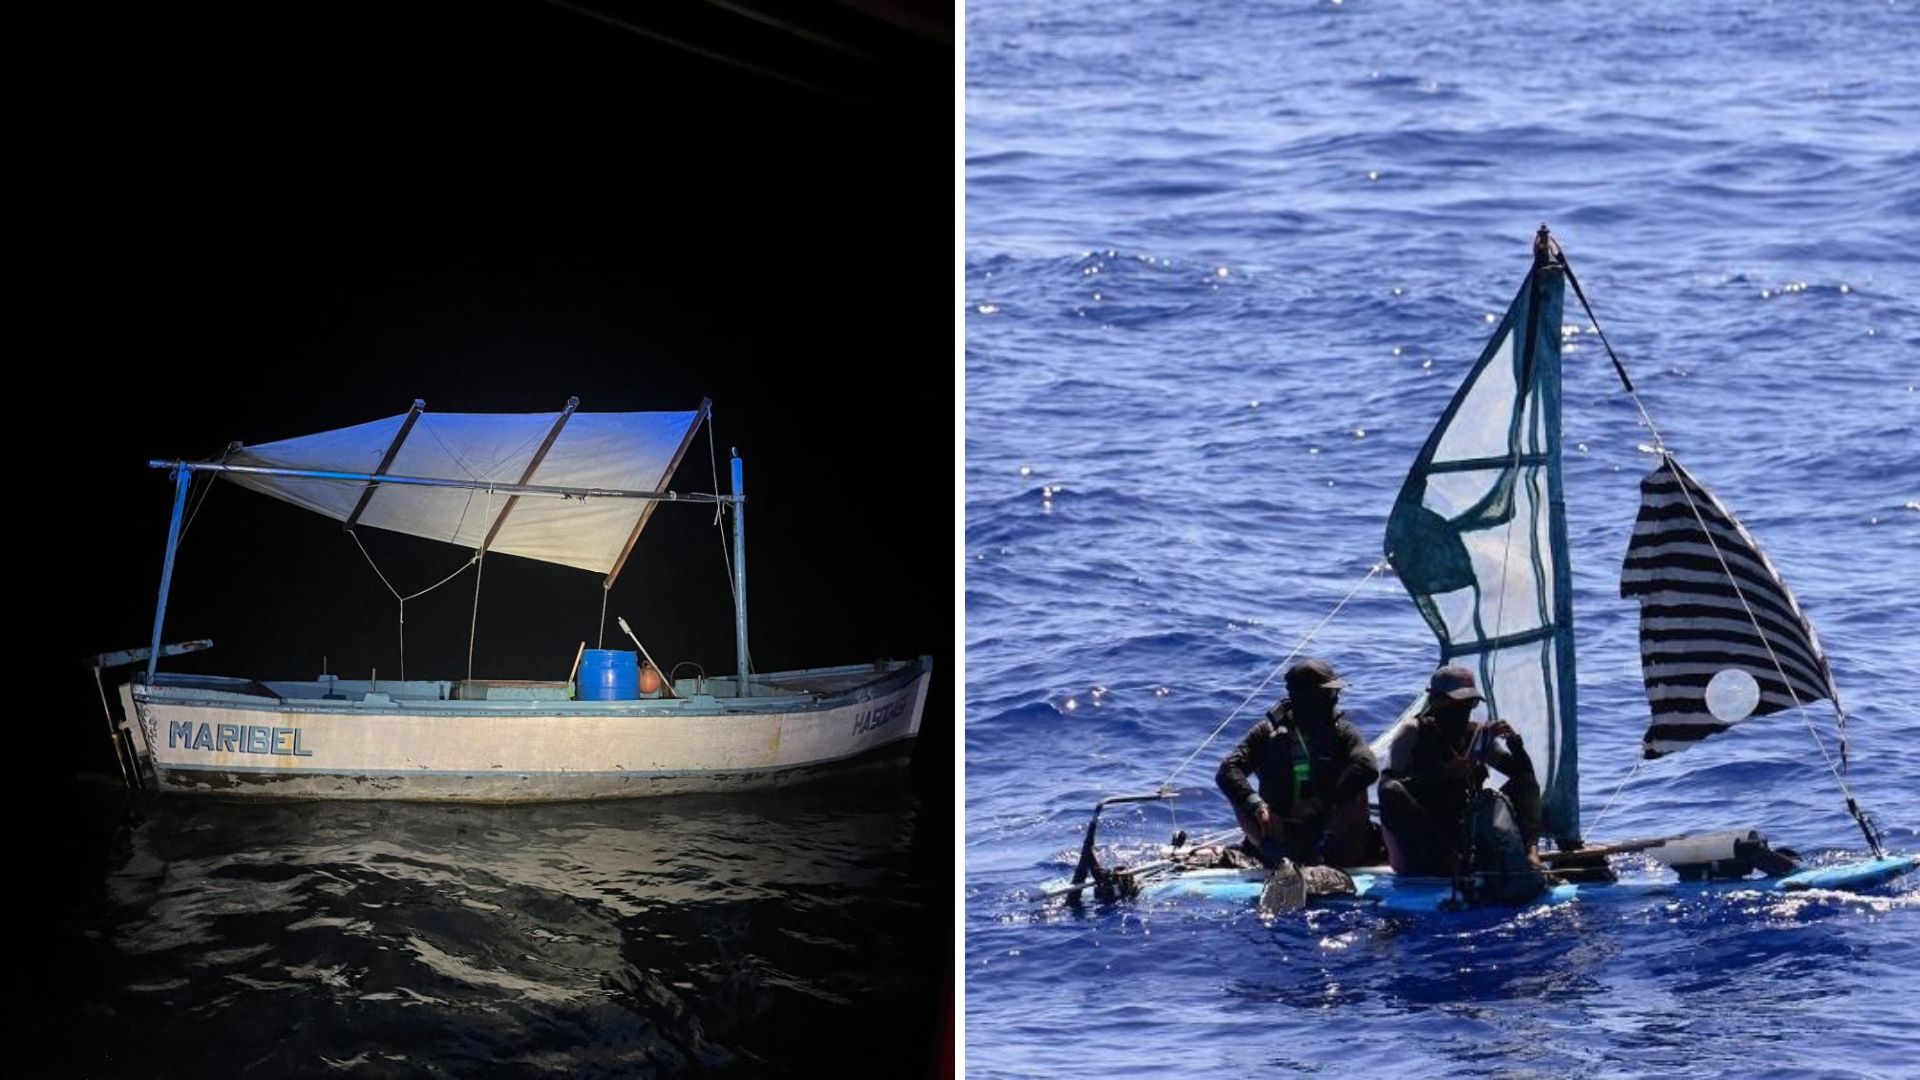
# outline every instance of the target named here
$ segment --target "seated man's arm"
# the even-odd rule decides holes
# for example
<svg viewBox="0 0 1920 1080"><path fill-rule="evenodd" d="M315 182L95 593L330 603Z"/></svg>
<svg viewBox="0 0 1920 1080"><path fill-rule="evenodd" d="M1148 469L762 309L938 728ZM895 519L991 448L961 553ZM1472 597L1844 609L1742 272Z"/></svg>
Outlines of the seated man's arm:
<svg viewBox="0 0 1920 1080"><path fill-rule="evenodd" d="M1387 736L1385 756L1375 761L1387 779L1403 779L1407 777L1411 768L1414 749L1419 737L1419 728L1417 719L1410 718L1395 724Z"/></svg>
<svg viewBox="0 0 1920 1080"><path fill-rule="evenodd" d="M1330 803L1336 805L1344 802L1374 783L1380 774L1374 754L1356 727L1346 720L1336 723L1335 730L1344 744L1347 760L1330 793Z"/></svg>
<svg viewBox="0 0 1920 1080"><path fill-rule="evenodd" d="M1503 721L1495 726L1504 730L1497 730L1495 735L1503 735L1493 741L1487 760L1492 767L1511 779L1524 779L1537 782L1537 775L1520 735Z"/></svg>
<svg viewBox="0 0 1920 1080"><path fill-rule="evenodd" d="M1227 798L1237 812L1253 812L1262 801L1255 790L1253 778L1257 773L1257 759L1259 750L1271 736L1271 728L1262 718L1220 764L1216 773L1216 785Z"/></svg>

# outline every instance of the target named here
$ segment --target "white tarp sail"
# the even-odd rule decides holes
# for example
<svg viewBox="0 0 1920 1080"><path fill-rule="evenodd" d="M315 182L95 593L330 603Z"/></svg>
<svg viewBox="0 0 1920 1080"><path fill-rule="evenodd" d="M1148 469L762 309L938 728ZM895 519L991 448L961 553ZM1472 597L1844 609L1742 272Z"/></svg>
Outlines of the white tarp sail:
<svg viewBox="0 0 1920 1080"><path fill-rule="evenodd" d="M665 488L676 457L701 414L691 412L573 413L528 482L537 485L647 491ZM385 474L517 485L561 414L479 414L422 412ZM488 550L605 573L612 571L649 502L637 498L519 498ZM507 506L508 495L476 490L388 484L377 487L356 523L477 549ZM228 459L231 464L374 474L408 417L403 414L361 425L249 447ZM349 518L367 486L364 482L223 473L238 484L341 521Z"/></svg>
<svg viewBox="0 0 1920 1080"><path fill-rule="evenodd" d="M1507 720L1522 736L1541 783L1546 829L1563 840L1580 836L1570 573L1560 485L1560 336L1563 278L1556 263L1536 266L1422 449L1390 513L1385 547L1389 560L1438 639L1441 661L1473 668L1485 696L1485 716Z"/></svg>

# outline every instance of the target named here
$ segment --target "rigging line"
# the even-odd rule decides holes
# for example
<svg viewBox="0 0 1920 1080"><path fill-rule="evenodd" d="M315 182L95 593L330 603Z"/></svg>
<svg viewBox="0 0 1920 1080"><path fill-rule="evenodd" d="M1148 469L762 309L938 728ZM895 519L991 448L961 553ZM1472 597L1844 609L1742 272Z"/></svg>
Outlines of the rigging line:
<svg viewBox="0 0 1920 1080"><path fill-rule="evenodd" d="M467 568L479 562L479 556L474 556L440 581L431 586L409 595L400 598L402 602L409 601L430 592L451 581L464 572Z"/></svg>
<svg viewBox="0 0 1920 1080"><path fill-rule="evenodd" d="M1519 471L1522 452L1521 439L1515 439L1512 457L1506 475L1509 489L1507 499L1508 524L1505 533L1501 565L1501 588L1495 623L1495 638L1505 637L1504 612L1508 591L1508 569L1510 564L1514 530L1517 520L1517 503L1515 498L1519 488ZM1494 693L1494 683L1503 649L1490 649L1487 694ZM1526 413L1527 398L1531 391L1531 387L1524 389L1518 403L1523 420ZM1489 727L1494 719L1493 702L1490 698L1488 711ZM1528 375L1531 382L1532 366L1528 365ZM1530 340L1526 348L1533 348Z"/></svg>
<svg viewBox="0 0 1920 1080"><path fill-rule="evenodd" d="M1673 461L1680 489L1702 533L1706 536L1723 572L1734 588L1736 596L1780 677L1797 712L1801 715L1814 742L1840 789L1850 813L1859 825L1876 857L1885 857L1879 840L1859 809L1855 796L1819 736L1793 683L1789 680L1768 636L1748 602L1745 589L1731 571L1712 531L1707 526L1690 491L1690 476Z"/></svg>
<svg viewBox="0 0 1920 1080"><path fill-rule="evenodd" d="M1510 564L1514 530L1517 520L1517 494L1519 490L1519 471L1526 431L1519 431L1513 445L1512 458L1506 474L1508 481L1508 522L1505 534L1501 565L1501 593L1496 611L1495 637L1505 637L1504 612L1508 591L1508 568ZM1538 334L1538 316L1535 292L1537 279L1530 273L1528 284L1528 315L1523 357L1527 362L1523 365L1527 384L1523 387L1516 403L1519 413L1518 419L1524 422L1528 416L1527 403L1532 394L1535 375L1535 353ZM1505 650L1496 648L1490 651L1487 674L1489 686L1484 689L1487 694L1492 696L1501 657ZM1496 701L1488 697L1488 729L1496 718L1493 714Z"/></svg>
<svg viewBox="0 0 1920 1080"><path fill-rule="evenodd" d="M1495 639L1504 637L1504 610L1508 593L1508 569L1510 565L1514 529L1517 519L1517 507L1513 505L1513 494L1509 493L1508 519L1501 563L1501 582L1499 602L1496 610ZM1488 686L1484 689L1490 696L1493 692L1501 656L1506 650L1502 648L1489 649ZM1508 474L1512 479L1510 486L1516 491L1518 485L1519 449L1516 444L1514 459ZM1488 728L1496 718L1490 699L1488 713Z"/></svg>
<svg viewBox="0 0 1920 1080"><path fill-rule="evenodd" d="M728 586L737 606L738 596L723 521L724 510L728 507L719 497L719 487L717 469L717 454L711 412L705 421L709 436L710 464L712 471L713 490L716 496L714 522L721 545Z"/></svg>
<svg viewBox="0 0 1920 1080"><path fill-rule="evenodd" d="M210 474L206 485L189 513L181 532L181 539L184 539L213 488L218 475ZM225 463L232 454L237 444L230 442L214 460L216 464Z"/></svg>
<svg viewBox="0 0 1920 1080"><path fill-rule="evenodd" d="M472 681L473 659L477 637L477 616L484 565L485 546L477 548L473 561L475 565L476 577L470 631L467 679ZM486 494L486 500L484 508L485 518L491 520L491 501L493 492L489 490Z"/></svg>
<svg viewBox="0 0 1920 1080"><path fill-rule="evenodd" d="M1388 564L1385 558L1372 564L1367 573L1328 613L1313 629L1309 631L1254 689L1215 727L1210 735L1172 771L1160 787L1162 791L1170 790L1176 778L1220 733L1250 703L1270 684L1305 647L1373 577L1380 573Z"/></svg>
<svg viewBox="0 0 1920 1080"><path fill-rule="evenodd" d="M772 69L744 61L682 39L676 38L567 0L545 0L549 4L630 32L653 41L688 52L708 60L798 88L816 93L844 104L866 106L865 102L813 83L786 75Z"/></svg>
<svg viewBox="0 0 1920 1080"><path fill-rule="evenodd" d="M1593 830L1597 830L1617 798L1643 765L1646 759L1642 757L1636 757L1632 766L1627 774L1609 797L1599 813L1587 826L1589 836L1593 835Z"/></svg>
<svg viewBox="0 0 1920 1080"><path fill-rule="evenodd" d="M398 631L397 629L401 681L404 687L405 679L404 638L404 612L405 600L391 584L359 539L355 530L350 528L345 530L355 543L377 576L398 601Z"/></svg>
<svg viewBox="0 0 1920 1080"><path fill-rule="evenodd" d="M1556 241L1552 241L1554 252L1559 259L1568 280L1600 339L1619 378L1645 425L1651 434L1657 447L1664 447L1664 441L1631 381L1623 365L1611 345L1570 264Z"/></svg>
<svg viewBox="0 0 1920 1080"><path fill-rule="evenodd" d="M483 556L476 556L476 581L470 629L469 651L467 669L467 678L470 682L473 677L473 666L474 644L477 637L477 614L483 568Z"/></svg>
<svg viewBox="0 0 1920 1080"><path fill-rule="evenodd" d="M399 650L401 681L405 683L405 648L404 643L405 603L434 590L451 581L477 562L478 556L473 557L437 583L410 595L403 596L393 586L359 539L356 530L348 528L347 533L353 540L377 576L398 602Z"/></svg>
<svg viewBox="0 0 1920 1080"><path fill-rule="evenodd" d="M384 585L396 599L404 602L404 597L394 588L359 540L356 531L352 529L347 529L346 533L354 542Z"/></svg>
<svg viewBox="0 0 1920 1080"><path fill-rule="evenodd" d="M1680 486L1688 505L1729 581L1733 583L1736 595L1780 676L1818 749L1840 788L1849 811L1855 819L1877 857L1882 855L1881 844L1859 809L1857 802L1840 769L1834 763L1791 683L1787 681L1783 666L1747 600L1744 589L1734 577L1713 534L1706 526L1684 478ZM1668 458L1672 456L1607 337L1570 264L1556 241L1550 241L1573 289L1601 341L1618 376L1654 440L1656 452ZM1846 759L1844 731L1845 710L1834 700L1842 761ZM1829 694L1834 696L1829 675Z"/></svg>
<svg viewBox="0 0 1920 1080"><path fill-rule="evenodd" d="M455 465L466 472L471 480L484 482L493 478L481 476L471 464L440 436L433 421L423 414L419 427L424 428L449 456ZM465 523L473 503L480 493L477 489L468 488L465 494L465 502L462 508L459 520L455 527L455 536ZM489 510L491 491L487 491Z"/></svg>
<svg viewBox="0 0 1920 1080"><path fill-rule="evenodd" d="M813 31L790 21L777 18L743 5L721 0L702 0L712 6L807 41L879 66L893 67L893 64L865 50L842 42L825 34Z"/></svg>
<svg viewBox="0 0 1920 1080"><path fill-rule="evenodd" d="M419 426L427 431L446 452L455 464L466 471L470 480L485 482L493 479L493 477L484 475L469 461L441 437L434 422L423 413Z"/></svg>
<svg viewBox="0 0 1920 1080"><path fill-rule="evenodd" d="M391 584L359 540L356 530L347 530L348 535L352 537L376 574L397 600L403 602L414 599L438 588L452 580L478 561L478 556L472 557L438 582L414 593L402 596Z"/></svg>

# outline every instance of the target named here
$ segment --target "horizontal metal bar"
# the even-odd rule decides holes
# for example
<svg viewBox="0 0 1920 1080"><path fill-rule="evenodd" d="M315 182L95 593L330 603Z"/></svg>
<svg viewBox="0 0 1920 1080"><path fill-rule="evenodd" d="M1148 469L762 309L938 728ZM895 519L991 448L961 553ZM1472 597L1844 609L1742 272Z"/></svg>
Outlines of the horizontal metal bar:
<svg viewBox="0 0 1920 1080"><path fill-rule="evenodd" d="M455 488L505 494L583 499L592 498L618 498L710 504L717 502L744 502L744 496L711 494L698 492L646 491L521 484L320 470L310 470L171 460L149 460L149 468L217 472L317 480Z"/></svg>

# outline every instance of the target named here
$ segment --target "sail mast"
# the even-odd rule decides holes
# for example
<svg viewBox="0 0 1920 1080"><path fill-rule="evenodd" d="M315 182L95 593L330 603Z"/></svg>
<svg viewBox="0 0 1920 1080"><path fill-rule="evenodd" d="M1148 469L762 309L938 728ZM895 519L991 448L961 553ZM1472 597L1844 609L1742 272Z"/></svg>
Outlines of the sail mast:
<svg viewBox="0 0 1920 1080"><path fill-rule="evenodd" d="M1553 623L1558 628L1554 638L1560 722L1549 734L1558 738L1545 749L1553 761L1557 804L1546 813L1563 848L1581 836L1577 742L1577 688L1573 626L1571 562L1562 470L1562 414L1560 325L1564 290L1561 282L1564 263L1546 225L1541 224L1535 238L1535 266L1529 283L1534 295L1530 311L1529 348L1540 350L1540 324L1545 321L1551 363L1537 374L1547 447L1548 520L1550 549L1559 556L1552 560Z"/></svg>

